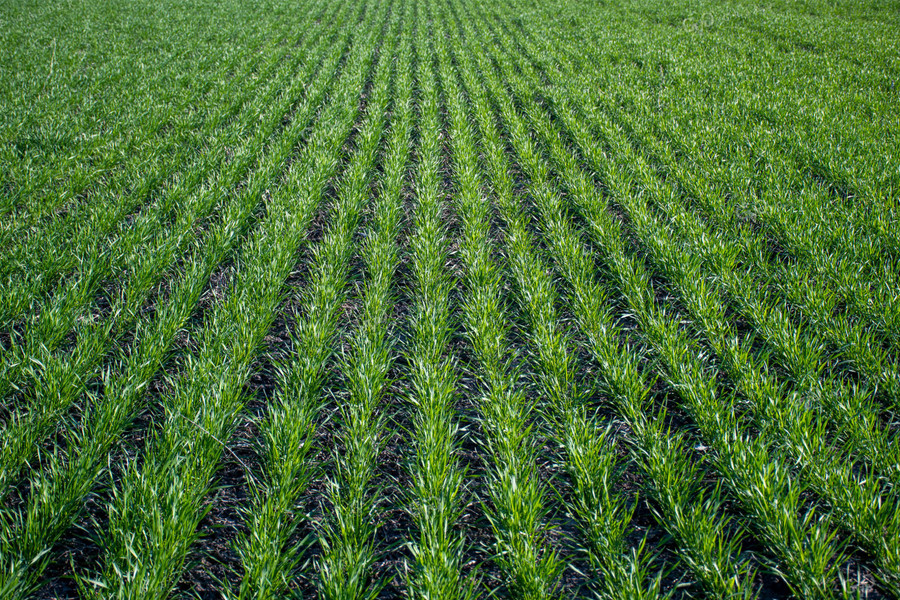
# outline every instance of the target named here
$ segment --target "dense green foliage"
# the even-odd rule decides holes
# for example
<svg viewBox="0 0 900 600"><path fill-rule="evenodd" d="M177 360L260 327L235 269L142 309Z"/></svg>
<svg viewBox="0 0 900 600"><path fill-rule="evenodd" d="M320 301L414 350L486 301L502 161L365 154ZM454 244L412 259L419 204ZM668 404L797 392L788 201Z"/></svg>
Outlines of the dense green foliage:
<svg viewBox="0 0 900 600"><path fill-rule="evenodd" d="M900 4L886 0L859 2L432 0L315 0L108 2L12 0L0 7L0 583L0 598L423 598L900 598Z"/></svg>

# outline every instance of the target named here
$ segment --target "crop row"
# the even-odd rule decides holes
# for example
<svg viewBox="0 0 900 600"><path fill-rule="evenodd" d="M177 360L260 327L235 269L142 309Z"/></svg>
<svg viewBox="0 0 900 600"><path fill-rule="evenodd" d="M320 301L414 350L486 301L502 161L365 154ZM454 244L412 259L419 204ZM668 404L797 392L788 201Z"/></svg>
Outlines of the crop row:
<svg viewBox="0 0 900 600"><path fill-rule="evenodd" d="M97 31L56 31L66 7L11 11L10 22L34 24L33 57L15 50L0 59L27 72L0 86L4 115L0 300L0 597L42 597L61 589L90 598L167 598L206 584L228 599L317 595L331 599L512 597L682 598L875 598L900 596L900 459L895 412L900 388L894 185L872 140L897 125L889 114L867 126L858 113L885 111L884 77L850 49L840 33L870 30L890 42L884 11L809 3L823 14L728 2L697 19L681 14L700 5L664 6L640 0L622 6L523 1L413 0L196 5L170 0L140 15L116 2L78 17L117 21L107 41ZM163 48L138 74L137 29ZM58 52L60 74L40 75L44 60ZM855 109L849 99L862 85L877 89ZM80 44L94 49L81 67L70 52ZM168 44L158 40L165 18L178 33ZM896 62L866 42L888 71ZM849 165L840 148L866 164ZM245 32L228 20L249 18ZM825 63L810 57L831 47ZM754 85L731 79L745 71Z"/></svg>

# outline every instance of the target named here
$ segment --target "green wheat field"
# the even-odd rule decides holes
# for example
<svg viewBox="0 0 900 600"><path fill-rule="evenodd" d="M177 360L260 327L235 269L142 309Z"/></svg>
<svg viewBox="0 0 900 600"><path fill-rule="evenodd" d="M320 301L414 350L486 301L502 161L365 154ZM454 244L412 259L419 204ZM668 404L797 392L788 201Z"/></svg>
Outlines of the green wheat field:
<svg viewBox="0 0 900 600"><path fill-rule="evenodd" d="M896 0L339 0L1 0L0 5L0 598L145 600L318 598L332 600L900 598L900 3Z"/></svg>

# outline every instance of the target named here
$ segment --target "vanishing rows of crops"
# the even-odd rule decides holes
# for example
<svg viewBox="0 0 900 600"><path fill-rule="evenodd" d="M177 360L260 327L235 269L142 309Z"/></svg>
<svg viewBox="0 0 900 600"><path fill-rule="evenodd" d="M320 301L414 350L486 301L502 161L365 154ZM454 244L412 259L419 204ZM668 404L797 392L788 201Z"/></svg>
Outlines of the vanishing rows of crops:
<svg viewBox="0 0 900 600"><path fill-rule="evenodd" d="M267 0L262 2L21 2L3 8L0 164L0 598L169 598L475 598L900 598L900 89L900 13L892 3L625 2L605 4L517 0Z"/></svg>

